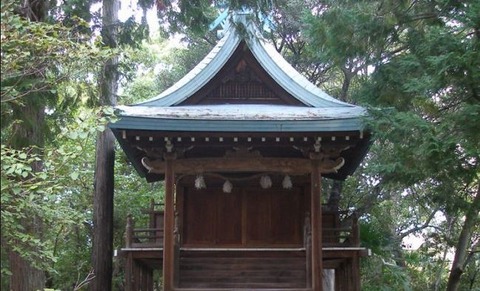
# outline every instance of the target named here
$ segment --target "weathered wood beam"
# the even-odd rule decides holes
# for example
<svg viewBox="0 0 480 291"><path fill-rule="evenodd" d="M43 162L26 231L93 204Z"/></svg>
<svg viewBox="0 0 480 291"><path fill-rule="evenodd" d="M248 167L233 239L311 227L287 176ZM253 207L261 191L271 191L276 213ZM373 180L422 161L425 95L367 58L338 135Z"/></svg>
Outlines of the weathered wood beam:
<svg viewBox="0 0 480 291"><path fill-rule="evenodd" d="M310 161L311 165L311 230L312 244L311 248L312 262L311 270L312 274L312 290L317 291L322 291L323 287L323 269L322 246L322 222L321 177L322 173L321 156L313 154Z"/></svg>
<svg viewBox="0 0 480 291"><path fill-rule="evenodd" d="M243 157L241 158L203 158L183 159L175 160L172 166L175 173L180 174L196 174L210 172L279 172L287 174L305 174L310 173L314 170L310 159L290 158L283 158ZM318 163L316 171L318 171L322 174L333 173L337 172L345 163L344 158L340 157L334 160L326 158L317 161ZM145 157L141 160L143 165L150 173L165 174L165 168L166 162L162 160L151 160Z"/></svg>
<svg viewBox="0 0 480 291"><path fill-rule="evenodd" d="M361 289L360 265L359 258L360 257L353 257L350 259L351 277L351 290L354 291L360 291Z"/></svg>
<svg viewBox="0 0 480 291"><path fill-rule="evenodd" d="M164 224L164 238L163 261L163 276L164 290L173 290L174 288L174 238L174 225L175 221L174 214L174 190L175 172L173 167L175 156L171 153L165 155L165 162L163 163L165 174L165 181Z"/></svg>

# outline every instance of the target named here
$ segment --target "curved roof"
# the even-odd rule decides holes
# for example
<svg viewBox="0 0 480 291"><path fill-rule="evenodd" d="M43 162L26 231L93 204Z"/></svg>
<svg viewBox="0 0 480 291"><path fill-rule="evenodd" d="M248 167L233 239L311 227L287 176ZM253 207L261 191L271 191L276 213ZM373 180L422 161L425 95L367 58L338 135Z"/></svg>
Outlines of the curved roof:
<svg viewBox="0 0 480 291"><path fill-rule="evenodd" d="M364 138L364 118L367 114L364 108L337 100L324 92L295 70L261 35L253 22L247 18L252 14L235 12L230 17L224 36L212 50L197 66L174 85L152 99L129 106L117 106L119 120L109 125L123 149L139 173L151 181L161 178L148 172L141 164L141 159L147 153L139 147L164 147L162 141L168 136L188 136L207 137L221 134L245 136L299 136L308 137L308 143L319 137L330 137L331 143L337 143L337 137L343 137L343 142L338 141L340 147L346 146L342 153L347 164L330 177L343 179L354 171L367 151L369 144L369 134ZM299 154L293 146L294 153L277 148L272 151L286 156ZM201 144L202 151L210 147ZM148 141L139 135L148 135Z"/></svg>
<svg viewBox="0 0 480 291"><path fill-rule="evenodd" d="M174 85L152 99L131 106L164 107L177 106L194 94L210 81L218 73L231 57L243 39L245 39L251 51L264 70L284 89L303 104L308 107L318 107L327 108L338 107L355 108L356 106L340 101L330 96L309 81L292 67L276 50L276 49L263 38L253 22L247 18L249 14L240 14L236 13L231 17L224 36L206 57L192 70ZM238 25L243 25L246 29L245 35L240 35L237 28Z"/></svg>
<svg viewBox="0 0 480 291"><path fill-rule="evenodd" d="M206 57L192 70L175 84L154 98L133 105L117 107L120 118L117 122L110 124L111 129L174 131L204 131L263 132L339 132L364 131L363 118L367 115L365 108L340 101L330 96L309 81L292 67L261 35L253 21L249 19L250 13L235 12L231 14L227 23L224 36ZM233 70L232 63L238 64L238 57L247 51L257 67L282 91L270 91L274 94L287 94L290 101L285 104L274 104L267 100L260 104L244 104L241 98L236 100L238 104L228 104L233 91L219 94L220 102L212 104L208 103L202 104L196 103L195 99L211 86L218 86L219 82L226 82L224 74L228 74ZM257 90L257 87L249 87L248 90Z"/></svg>

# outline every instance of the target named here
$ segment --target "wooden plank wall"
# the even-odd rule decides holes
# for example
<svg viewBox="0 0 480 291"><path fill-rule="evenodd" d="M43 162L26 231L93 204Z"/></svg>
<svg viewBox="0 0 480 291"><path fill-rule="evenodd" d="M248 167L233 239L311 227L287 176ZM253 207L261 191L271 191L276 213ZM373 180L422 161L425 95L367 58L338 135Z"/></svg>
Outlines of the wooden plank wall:
<svg viewBox="0 0 480 291"><path fill-rule="evenodd" d="M233 189L232 193L225 193L219 188L211 188L199 190L193 189L184 190L184 197L178 201L183 201L183 246L224 247L259 247L264 246L268 247L279 246L298 247L303 245L303 232L304 206L303 190L299 188L287 190L282 188L272 189L263 189L259 188L243 188Z"/></svg>

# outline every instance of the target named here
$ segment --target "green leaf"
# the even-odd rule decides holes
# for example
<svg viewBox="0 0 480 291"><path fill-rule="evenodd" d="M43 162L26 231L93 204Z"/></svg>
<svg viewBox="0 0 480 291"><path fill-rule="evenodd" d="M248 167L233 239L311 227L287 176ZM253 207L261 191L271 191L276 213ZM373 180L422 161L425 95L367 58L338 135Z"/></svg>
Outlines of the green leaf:
<svg viewBox="0 0 480 291"><path fill-rule="evenodd" d="M69 137L74 140L77 139L78 135L77 132L74 131L69 133Z"/></svg>
<svg viewBox="0 0 480 291"><path fill-rule="evenodd" d="M75 171L74 173L73 171L70 175L71 179L73 180L77 180L79 177L79 172Z"/></svg>

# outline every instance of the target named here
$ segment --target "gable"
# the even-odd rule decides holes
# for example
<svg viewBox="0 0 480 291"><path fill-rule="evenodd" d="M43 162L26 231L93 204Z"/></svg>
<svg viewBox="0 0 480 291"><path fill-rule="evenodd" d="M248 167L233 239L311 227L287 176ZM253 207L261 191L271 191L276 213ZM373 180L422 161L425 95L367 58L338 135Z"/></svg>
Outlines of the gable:
<svg viewBox="0 0 480 291"><path fill-rule="evenodd" d="M162 107L173 107L181 105L187 105L242 104L256 104L289 105L302 107L333 108L352 108L356 106L338 100L330 96L309 81L297 71L278 53L274 47L265 40L252 22L245 19L240 18L235 20L236 25L229 24L224 36L204 59L199 64L180 80L157 96L151 99L131 106ZM240 33L236 30L238 25L242 25L249 32L245 35Z"/></svg>
<svg viewBox="0 0 480 291"><path fill-rule="evenodd" d="M301 102L290 94L275 81L265 70L256 59L245 41L241 41L232 56L212 79L208 83L179 105L210 105L233 104L266 104L289 105L296 105L305 106Z"/></svg>

